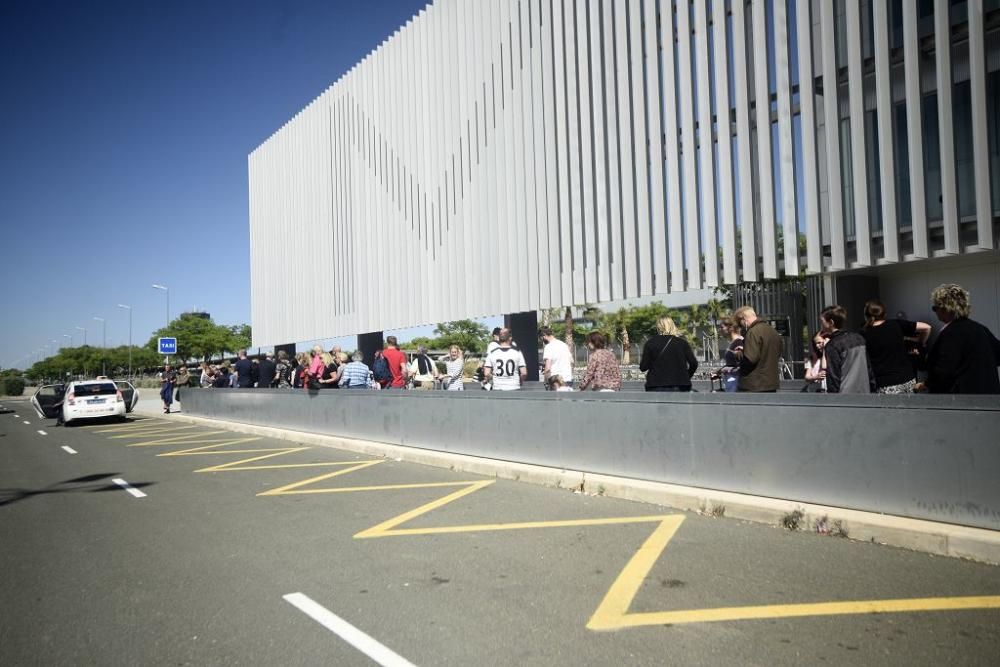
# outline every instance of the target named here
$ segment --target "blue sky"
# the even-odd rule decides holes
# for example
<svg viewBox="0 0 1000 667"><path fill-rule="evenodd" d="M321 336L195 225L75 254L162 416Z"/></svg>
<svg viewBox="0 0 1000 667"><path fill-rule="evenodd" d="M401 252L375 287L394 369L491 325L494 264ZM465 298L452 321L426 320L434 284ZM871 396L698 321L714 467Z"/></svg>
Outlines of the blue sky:
<svg viewBox="0 0 1000 667"><path fill-rule="evenodd" d="M383 0L376 2L189 2L153 3L8 0L0 4L0 225L3 235L0 300L0 367L24 367L57 345L82 344L85 326L88 344L102 344L102 324L93 317L106 318L108 346L128 342L128 311L116 307L120 303L133 306L133 342L142 344L166 319L166 294L151 287L154 282L168 286L171 316L193 309L209 311L218 324L250 322L247 154L427 3L416 0Z"/></svg>

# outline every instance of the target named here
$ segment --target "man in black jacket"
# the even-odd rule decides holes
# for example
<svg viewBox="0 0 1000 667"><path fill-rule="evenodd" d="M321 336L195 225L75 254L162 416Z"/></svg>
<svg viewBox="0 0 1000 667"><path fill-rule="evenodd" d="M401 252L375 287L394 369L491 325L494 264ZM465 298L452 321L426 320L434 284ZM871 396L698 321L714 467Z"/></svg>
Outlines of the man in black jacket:
<svg viewBox="0 0 1000 667"><path fill-rule="evenodd" d="M276 364L273 357L273 353L267 353L264 359L259 362L259 367L257 388L268 388L276 386L277 378L277 373Z"/></svg>
<svg viewBox="0 0 1000 667"><path fill-rule="evenodd" d="M927 390L933 393L982 394L1000 394L1000 380L996 370L1000 363L1000 341L983 325L970 319L971 307L968 291L956 284L942 284L931 293L932 308L940 321L944 324L928 353L926 364L928 373L926 383Z"/></svg>

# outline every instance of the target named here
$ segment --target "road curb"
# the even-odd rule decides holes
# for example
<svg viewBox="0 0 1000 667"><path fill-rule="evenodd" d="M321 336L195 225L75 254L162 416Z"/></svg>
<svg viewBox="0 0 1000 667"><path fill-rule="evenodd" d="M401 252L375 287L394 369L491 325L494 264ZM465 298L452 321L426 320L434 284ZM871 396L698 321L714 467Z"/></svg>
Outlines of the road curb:
<svg viewBox="0 0 1000 667"><path fill-rule="evenodd" d="M225 428L237 432L341 449L357 453L523 482L660 505L714 516L730 518L905 548L937 555L963 558L991 564L1000 564L1000 533L988 530L819 505L605 475L463 455L405 446L204 418L177 413L168 419ZM154 417L163 416L160 412L137 410L132 414Z"/></svg>

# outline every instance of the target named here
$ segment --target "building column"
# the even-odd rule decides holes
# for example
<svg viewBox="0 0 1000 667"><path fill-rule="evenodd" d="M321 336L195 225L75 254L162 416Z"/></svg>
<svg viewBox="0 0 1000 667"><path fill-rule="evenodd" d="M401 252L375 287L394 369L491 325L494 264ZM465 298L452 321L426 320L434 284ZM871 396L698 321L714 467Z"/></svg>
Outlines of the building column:
<svg viewBox="0 0 1000 667"><path fill-rule="evenodd" d="M538 339L538 324L537 311L528 311L524 312L504 315L504 326L511 331L512 337L517 344L525 359L527 370L527 381L538 381L540 377L539 368Z"/></svg>
<svg viewBox="0 0 1000 667"><path fill-rule="evenodd" d="M357 334L357 349L362 352L364 363L371 367L374 359L375 352L384 348L383 331Z"/></svg>

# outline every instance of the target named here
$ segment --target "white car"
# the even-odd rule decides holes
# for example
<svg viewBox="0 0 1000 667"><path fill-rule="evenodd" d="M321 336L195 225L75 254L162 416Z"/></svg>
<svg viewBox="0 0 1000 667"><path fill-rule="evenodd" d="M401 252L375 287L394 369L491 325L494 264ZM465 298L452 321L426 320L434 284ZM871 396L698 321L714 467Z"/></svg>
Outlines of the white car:
<svg viewBox="0 0 1000 667"><path fill-rule="evenodd" d="M66 424L82 419L105 418L111 417L122 419L132 410L138 399L138 393L129 382L101 378L96 380L74 381L66 385L47 385L40 387L32 397L31 401L40 417L54 417Z"/></svg>

